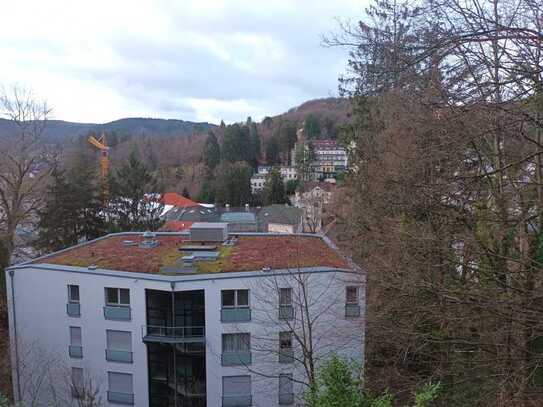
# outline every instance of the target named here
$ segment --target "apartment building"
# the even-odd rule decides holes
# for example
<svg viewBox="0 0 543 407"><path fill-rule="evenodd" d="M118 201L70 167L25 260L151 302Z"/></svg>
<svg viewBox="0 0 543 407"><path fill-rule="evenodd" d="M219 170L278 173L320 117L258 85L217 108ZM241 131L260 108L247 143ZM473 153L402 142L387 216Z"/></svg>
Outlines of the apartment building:
<svg viewBox="0 0 543 407"><path fill-rule="evenodd" d="M16 399L41 405L60 400L70 406L89 398L101 399L103 405L211 407L301 405L306 381L304 347L311 321L311 342L315 349L313 359L317 364L332 353L360 361L364 358L364 276L326 240L315 235L228 234L225 224L194 224L188 233L130 233L114 234L6 269L14 392Z"/></svg>
<svg viewBox="0 0 543 407"><path fill-rule="evenodd" d="M251 188L253 193L263 190L265 186L266 181L266 177L269 173L274 167L270 166L259 166L256 173L251 177ZM297 179L297 171L296 167L292 166L278 166L274 168L278 169L285 183L286 182Z"/></svg>

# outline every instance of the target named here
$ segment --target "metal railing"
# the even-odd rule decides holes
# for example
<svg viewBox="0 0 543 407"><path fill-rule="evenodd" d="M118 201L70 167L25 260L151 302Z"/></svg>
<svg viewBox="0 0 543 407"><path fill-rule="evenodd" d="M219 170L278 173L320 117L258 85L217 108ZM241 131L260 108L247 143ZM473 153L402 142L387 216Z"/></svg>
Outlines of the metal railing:
<svg viewBox="0 0 543 407"><path fill-rule="evenodd" d="M252 405L252 395L233 395L231 396L223 396L222 399L222 407L248 407Z"/></svg>
<svg viewBox="0 0 543 407"><path fill-rule="evenodd" d="M109 402L128 405L134 405L134 395L130 393L124 393L107 391L107 398Z"/></svg>
<svg viewBox="0 0 543 407"><path fill-rule="evenodd" d="M252 360L251 352L224 352L221 356L221 360L222 366L250 365Z"/></svg>
<svg viewBox="0 0 543 407"><path fill-rule="evenodd" d="M290 320L294 319L294 309L292 305L280 305L279 308L279 319L282 320Z"/></svg>
<svg viewBox="0 0 543 407"><path fill-rule="evenodd" d="M72 359L73 358L81 359L83 356L82 346L77 346L69 345L69 355Z"/></svg>
<svg viewBox="0 0 543 407"><path fill-rule="evenodd" d="M190 338L201 338L205 337L205 326L193 326L171 327L163 326L147 325L142 327L143 336L146 337L173 338L187 339Z"/></svg>
<svg viewBox="0 0 543 407"><path fill-rule="evenodd" d="M246 307L242 308L238 307L239 308L221 308L221 322L225 323L236 322L247 322L251 321L251 309Z"/></svg>
<svg viewBox="0 0 543 407"><path fill-rule="evenodd" d="M106 355L106 360L109 361L114 362L129 363L133 363L133 353L129 351L123 351L106 349L105 351Z"/></svg>
<svg viewBox="0 0 543 407"><path fill-rule="evenodd" d="M124 306L104 306L104 315L105 319L109 320L124 321L131 321L131 311L130 307Z"/></svg>
<svg viewBox="0 0 543 407"><path fill-rule="evenodd" d="M80 317L80 304L78 303L67 303L67 315L71 317Z"/></svg>
<svg viewBox="0 0 543 407"><path fill-rule="evenodd" d="M359 317L360 315L360 305L356 304L346 304L345 307L345 316L348 317Z"/></svg>

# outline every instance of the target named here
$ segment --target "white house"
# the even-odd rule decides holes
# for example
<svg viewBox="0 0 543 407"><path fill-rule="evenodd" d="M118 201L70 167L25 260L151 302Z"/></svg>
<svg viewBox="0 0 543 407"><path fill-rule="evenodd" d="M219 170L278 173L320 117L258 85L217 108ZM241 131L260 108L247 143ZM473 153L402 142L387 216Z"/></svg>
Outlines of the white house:
<svg viewBox="0 0 543 407"><path fill-rule="evenodd" d="M273 168L277 168L279 171L285 183L286 182L297 179L297 171L296 167L292 166L279 166L275 167L269 166L259 166L256 173L251 177L251 188L253 193L257 192L265 188L266 177Z"/></svg>
<svg viewBox="0 0 543 407"><path fill-rule="evenodd" d="M10 337L15 399L39 405L54 401L59 405L75 405L78 398L99 397L105 405L165 406L174 405L206 407L296 405L302 401L308 360L303 351L309 324L315 352L311 357L317 365L333 352L362 362L364 352L364 319L365 285L362 273L322 237L311 235L238 234L229 236L224 225L194 224L190 232L149 234L133 233L114 234L6 269Z"/></svg>

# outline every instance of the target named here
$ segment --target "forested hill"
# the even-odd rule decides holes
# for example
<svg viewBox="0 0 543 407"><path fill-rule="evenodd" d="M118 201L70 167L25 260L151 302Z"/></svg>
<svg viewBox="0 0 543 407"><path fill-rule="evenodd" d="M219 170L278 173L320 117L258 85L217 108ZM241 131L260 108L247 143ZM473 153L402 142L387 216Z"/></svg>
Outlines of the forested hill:
<svg viewBox="0 0 543 407"><path fill-rule="evenodd" d="M205 133L215 127L214 125L206 122L198 123L188 121L169 119L139 118L125 118L103 124L91 123L79 123L56 120L49 120L45 130L45 137L51 142L57 142L87 134L89 131L99 132L103 131L108 132L114 131L120 135L127 134L134 136L180 136L191 135L195 133ZM12 128L13 124L9 121L4 119L0 119L0 136L8 134Z"/></svg>

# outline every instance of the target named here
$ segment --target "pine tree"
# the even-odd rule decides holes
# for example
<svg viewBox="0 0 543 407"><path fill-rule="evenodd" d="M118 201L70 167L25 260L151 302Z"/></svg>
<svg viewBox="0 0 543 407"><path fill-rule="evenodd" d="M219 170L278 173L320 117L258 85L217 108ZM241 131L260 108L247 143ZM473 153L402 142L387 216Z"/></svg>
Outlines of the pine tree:
<svg viewBox="0 0 543 407"><path fill-rule="evenodd" d="M304 129L306 136L309 140L314 139L319 137L321 133L321 129L320 124L317 118L314 114L310 114L305 118Z"/></svg>
<svg viewBox="0 0 543 407"><path fill-rule="evenodd" d="M163 223L160 216L163 206L156 201L155 196L160 192L157 181L144 164L136 158L135 153L132 153L128 160L118 169L114 173L111 180L112 192L109 209L113 230L126 231L138 230L142 231L149 230L157 230Z"/></svg>
<svg viewBox="0 0 543 407"><path fill-rule="evenodd" d="M215 172L214 188L215 202L221 205L228 203L232 206L242 206L251 201L251 191L250 180L252 173L251 167L245 162L237 162L233 163L227 162L222 162L217 168Z"/></svg>
<svg viewBox="0 0 543 407"><path fill-rule="evenodd" d="M276 136L272 136L268 141L266 145L266 161L268 165L275 165L279 163L280 159L280 150L279 143Z"/></svg>
<svg viewBox="0 0 543 407"><path fill-rule="evenodd" d="M219 163L221 158L220 146L214 133L210 131L204 146L202 156L202 160L209 172L212 172Z"/></svg>
<svg viewBox="0 0 543 407"><path fill-rule="evenodd" d="M283 204L287 202L285 187L282 177L278 169L274 168L267 174L264 192L264 201L265 205L278 204Z"/></svg>

